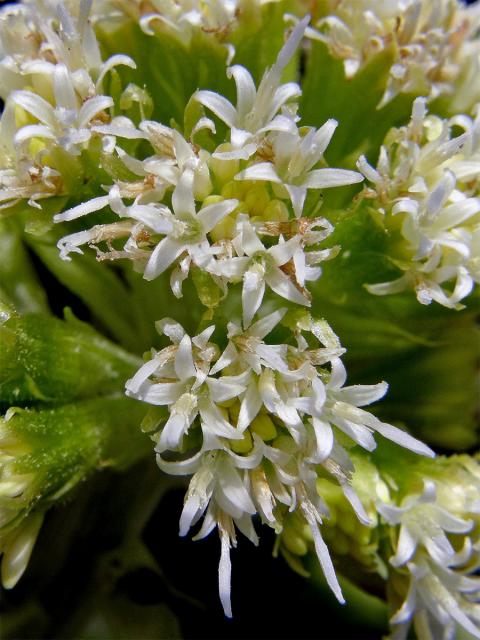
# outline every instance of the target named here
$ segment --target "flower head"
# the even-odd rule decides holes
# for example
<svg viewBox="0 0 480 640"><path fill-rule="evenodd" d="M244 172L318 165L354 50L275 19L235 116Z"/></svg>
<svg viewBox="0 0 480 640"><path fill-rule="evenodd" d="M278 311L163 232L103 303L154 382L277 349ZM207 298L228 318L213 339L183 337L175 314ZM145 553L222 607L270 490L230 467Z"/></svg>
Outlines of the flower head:
<svg viewBox="0 0 480 640"><path fill-rule="evenodd" d="M158 329L171 339L172 344L152 356L126 385L127 394L150 404L168 406L168 416L159 419L159 433L155 435L158 464L162 470L175 475L189 475L193 473L180 523L182 536L204 515L204 521L198 537L204 537L217 526L221 540L219 584L221 598L226 614L231 616L229 547L236 544L235 526L256 544L257 538L251 517L259 513L263 522L280 534L288 510L297 513L311 531L320 563L330 586L339 600L343 599L328 550L318 528L328 516L328 510L317 490L317 465L321 465L341 487L360 521L365 524L370 521L350 482L353 467L347 452L337 441L336 430L340 428L349 438L370 450L375 447L374 430L402 445L424 455L433 455L429 449L401 430L383 423L358 407L379 399L386 391L386 385L344 387L345 371L338 357L343 351L327 324L306 319L295 325L295 332L281 344L271 344L265 340L286 315L284 308L260 318L244 330L234 322L228 325L228 343L223 352L209 341L214 332L213 325L191 339L179 324L167 319L158 324ZM195 452L188 458L172 459L172 452L191 451ZM309 344L316 336L324 346Z"/></svg>

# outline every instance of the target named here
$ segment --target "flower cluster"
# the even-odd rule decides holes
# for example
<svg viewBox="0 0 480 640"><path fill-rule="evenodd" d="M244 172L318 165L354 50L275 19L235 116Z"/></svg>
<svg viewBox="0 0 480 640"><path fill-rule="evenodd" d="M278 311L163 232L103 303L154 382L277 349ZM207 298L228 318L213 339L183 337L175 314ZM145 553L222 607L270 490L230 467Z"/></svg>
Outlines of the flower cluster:
<svg viewBox="0 0 480 640"><path fill-rule="evenodd" d="M143 0L97 0L94 7L92 18L103 22L129 19L134 20L147 35L154 35L160 33L164 33L175 38L186 46L198 31L209 34L221 41L225 40L229 33L235 28L238 17L242 12L247 4L244 0L230 0L226 2L219 0L182 0L175 2L165 2L161 0L151 0L147 3ZM259 0L260 6L277 0Z"/></svg>
<svg viewBox="0 0 480 640"><path fill-rule="evenodd" d="M424 484L422 493L409 493L397 504L378 503L377 508L384 521L393 527L395 553L389 560L393 572L392 581L395 586L392 605L398 607L398 601L404 600L392 618L393 631L392 638L399 639L406 638L412 621L418 633L444 639L454 637L459 626L474 638L479 638L480 606L480 579L475 574L478 568L478 555L480 515L480 470L478 463L465 457L445 461L443 473L424 477Z"/></svg>
<svg viewBox="0 0 480 640"><path fill-rule="evenodd" d="M116 53L103 63L96 37L88 19L91 1L83 0L79 3L71 3L76 15L71 15L63 3L39 2L5 7L0 15L0 74L1 96L6 102L0 125L0 207L6 208L26 199L30 206L40 208L39 200L56 195L69 194L68 184L75 178L68 173L80 172L74 161L90 143L95 125L111 121L110 110L114 105L112 97L103 93L103 86L107 75L119 64L135 68L134 60L124 55Z"/></svg>
<svg viewBox="0 0 480 640"><path fill-rule="evenodd" d="M417 0L397 0L381 3L370 0L326 2L325 13L307 33L310 38L324 42L333 56L343 60L346 78L352 77L382 51L392 51L392 61L384 94L379 106L383 106L400 93L413 93L419 95L428 95L431 100L443 94L450 96L460 83L465 92L463 108L472 106L480 97L474 79L480 65L480 49L476 35L479 24L478 9L465 7L453 0L429 0L421 2Z"/></svg>
<svg viewBox="0 0 480 640"><path fill-rule="evenodd" d="M118 181L109 188L108 195L97 197L56 215L55 222L69 221L108 207L123 220L65 236L58 243L62 257L67 260L71 251L81 252L80 245L106 243L110 251L97 250L101 259L131 258L147 280L153 280L169 269L172 290L177 297L182 296L182 283L193 265L209 275L225 293L229 284L243 282L242 294L244 322L247 326L261 305L266 287L285 299L300 305L309 305L309 294L304 284L321 276L319 262L335 255L335 249L320 250L318 245L332 230L330 223L305 206L307 191L358 183L364 177L355 171L325 167L323 155L338 124L331 120L318 130L298 127L295 101L301 93L297 83L280 84L282 72L295 53L306 26L305 19L293 31L272 68L266 71L257 89L249 72L238 64L226 72L235 79L238 103L234 107L227 99L211 91L198 91L192 98L228 126L229 134L211 153L195 144L195 135L205 131L215 134L216 124L204 115L197 121L188 140L177 131L154 121L142 121L137 129L128 120L95 127L95 131L108 136L146 139L155 153L142 160L132 157L114 143L112 150L137 179L130 181ZM112 246L113 241L124 236L128 238L120 250ZM123 199L134 200L126 205Z"/></svg>
<svg viewBox="0 0 480 640"><path fill-rule="evenodd" d="M460 301L472 291L474 283L480 281L479 245L480 241L479 155L480 117L473 119L465 115L460 115L447 120L427 115L425 99L417 98L414 103L411 120L408 126L390 131L380 151L377 168L373 168L362 156L357 164L371 185L364 195L373 199L374 207L382 214L385 226L393 236L400 225L402 235L395 264L406 273L392 282L367 285L368 290L375 295L385 295L413 287L420 303L429 304L433 300L446 307L462 308ZM452 135L452 129L460 128L463 132L456 136Z"/></svg>
<svg viewBox="0 0 480 640"><path fill-rule="evenodd" d="M231 616L231 551L240 532L256 545L259 522L274 530L278 549L296 571L306 573L300 557L314 551L330 589L344 603L337 572L352 575L361 586L386 584L394 639L404 639L413 625L420 640L452 639L458 630L480 638L478 562L480 555L480 473L474 456L438 457L412 434L425 434L427 441L461 451L475 441L474 427L461 416L449 421L460 405L473 416L473 391L460 376L451 389L451 374L473 370L475 331L469 310L457 313L480 279L480 177L479 6L467 8L456 0L324 0L311 4L312 26L302 0L27 0L0 8L0 210L11 215L1 227L8 285L0 288L0 359L6 362L0 376L0 512L2 582L10 589L25 570L46 510L97 469L109 466L122 470L151 451L153 438L158 466L167 474L189 478L179 529L182 537L199 524L195 540L217 530L220 540L219 593L226 616ZM47 315L51 297L38 294L44 314L20 316L26 279L31 290L42 290L24 244L48 272L86 305L93 319L120 343L115 346L75 319L62 322ZM382 379L385 368L394 393L392 402L370 412L365 409L385 396L388 383L347 385L342 346L328 320L348 347L353 376ZM384 304L363 292L362 285L375 296L413 290L421 304L439 303L447 310L421 309L418 336L415 300L392 296ZM402 394L420 405L422 409L402 408ZM391 365L385 362L391 352L407 356ZM142 363L137 353L155 344Z"/></svg>
<svg viewBox="0 0 480 640"><path fill-rule="evenodd" d="M297 513L310 529L318 558L328 583L339 600L343 598L328 551L318 527L328 515L328 508L317 491L317 467L322 466L338 484L361 522L367 524L369 519L349 480L353 469L347 450L340 443L336 433L341 432L351 441L370 451L375 448L374 432L422 455L432 455L431 450L405 432L380 420L360 407L374 403L386 393L387 384L345 386L346 372L340 358L343 349L325 321L314 321L307 315L293 323L292 345L287 338L280 344L270 344L264 340L285 317L285 308L259 318L247 329L233 323L228 324L228 342L223 352L210 340L215 330L213 324L192 339L174 320L164 319L156 325L173 343L152 356L126 385L127 394L149 404L168 407L168 415L158 419L156 439L157 462L162 470L173 475L192 475L180 522L181 536L204 516L203 524L196 538L201 538L217 527L222 543L219 577L220 597L227 615L231 616L229 548L236 545L235 527L256 544L257 538L251 518L257 514L263 522L280 534L286 510ZM194 454L172 462L171 452L187 453Z"/></svg>

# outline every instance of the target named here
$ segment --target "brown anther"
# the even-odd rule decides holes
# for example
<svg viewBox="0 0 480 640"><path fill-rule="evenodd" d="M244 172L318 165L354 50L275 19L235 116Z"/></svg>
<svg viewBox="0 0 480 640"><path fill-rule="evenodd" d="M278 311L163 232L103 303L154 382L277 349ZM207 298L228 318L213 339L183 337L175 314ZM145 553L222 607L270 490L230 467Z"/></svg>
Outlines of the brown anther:
<svg viewBox="0 0 480 640"><path fill-rule="evenodd" d="M145 177L143 182L144 186L150 189L153 189L155 186L155 176L152 174L147 174L147 176Z"/></svg>
<svg viewBox="0 0 480 640"><path fill-rule="evenodd" d="M105 111L102 111L97 114L96 114L95 118L92 122L92 123L99 122L105 124L106 124L110 123L111 119L110 115Z"/></svg>
<svg viewBox="0 0 480 640"><path fill-rule="evenodd" d="M150 239L151 236L150 236L149 232L144 229L142 229L136 234L135 239L138 243L148 243Z"/></svg>
<svg viewBox="0 0 480 640"><path fill-rule="evenodd" d="M272 162L274 159L274 151L272 145L269 141L264 141L257 150L257 155L261 160L266 161Z"/></svg>

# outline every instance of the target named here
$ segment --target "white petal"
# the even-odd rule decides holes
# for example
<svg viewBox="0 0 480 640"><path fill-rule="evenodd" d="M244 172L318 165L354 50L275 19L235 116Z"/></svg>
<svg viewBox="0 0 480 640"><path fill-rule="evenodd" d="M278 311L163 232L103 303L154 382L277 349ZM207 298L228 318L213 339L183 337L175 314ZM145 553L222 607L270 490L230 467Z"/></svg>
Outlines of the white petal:
<svg viewBox="0 0 480 640"><path fill-rule="evenodd" d="M220 371L234 362L238 356L237 351L235 347L232 342L229 342L223 353L215 364L210 371L210 375L214 375Z"/></svg>
<svg viewBox="0 0 480 640"><path fill-rule="evenodd" d="M423 455L427 457L435 457L435 453L426 445L402 430L389 424L376 421L375 424L375 430L385 437L410 450L420 455Z"/></svg>
<svg viewBox="0 0 480 640"><path fill-rule="evenodd" d="M260 163L254 164L242 171L235 176L235 180L251 180L268 181L278 183L282 182L277 174L273 165L268 162L264 162Z"/></svg>
<svg viewBox="0 0 480 640"><path fill-rule="evenodd" d="M263 299L265 288L265 281L258 272L250 269L244 274L244 279L242 291L243 325L246 329L249 326L256 312L259 308Z"/></svg>
<svg viewBox="0 0 480 640"><path fill-rule="evenodd" d="M194 96L195 100L199 102L209 109L230 127L236 126L237 120L237 112L231 103L224 97L214 92L201 90L203 91L197 91Z"/></svg>
<svg viewBox="0 0 480 640"><path fill-rule="evenodd" d="M287 190L291 200L295 215L297 218L301 217L307 193L307 188L305 185L299 186L289 184L285 184L285 187Z"/></svg>
<svg viewBox="0 0 480 640"><path fill-rule="evenodd" d="M358 172L341 169L324 168L315 170L309 172L303 183L304 187L318 189L341 186L353 184L360 182L364 180L364 176Z"/></svg>
<svg viewBox="0 0 480 640"><path fill-rule="evenodd" d="M193 361L192 346L190 337L186 334L185 334L179 344L174 363L175 371L179 379L183 381L196 376L197 372Z"/></svg>
<svg viewBox="0 0 480 640"><path fill-rule="evenodd" d="M385 381L375 385L353 385L339 390L339 398L344 401L359 407L365 406L377 401L384 396L388 389L388 385Z"/></svg>
<svg viewBox="0 0 480 640"><path fill-rule="evenodd" d="M206 206L199 211L197 217L201 221L204 231L207 233L213 229L216 225L219 222L226 216L233 212L240 202L234 199L224 200L224 201Z"/></svg>
<svg viewBox="0 0 480 640"><path fill-rule="evenodd" d="M55 99L58 107L62 108L75 113L77 112L77 100L70 73L64 63L62 63L55 65L53 81L54 81L54 87Z"/></svg>
<svg viewBox="0 0 480 640"><path fill-rule="evenodd" d="M309 169L320 159L326 150L339 123L334 119L329 119L315 133L313 137L313 143L314 149L309 151L314 157L314 162L305 168Z"/></svg>
<svg viewBox="0 0 480 640"><path fill-rule="evenodd" d="M310 306L310 302L296 287L292 282L279 268L274 267L267 270L265 280L269 287L277 294L286 299L301 305Z"/></svg>
<svg viewBox="0 0 480 640"><path fill-rule="evenodd" d="M176 215L181 217L182 214L188 214L193 216L196 214L193 193L194 175L191 170L184 170L172 195L172 204Z"/></svg>
<svg viewBox="0 0 480 640"><path fill-rule="evenodd" d="M207 378L207 382L213 402L219 403L224 402L240 394L245 390L246 386L242 381L242 376L221 376L219 379L211 377Z"/></svg>
<svg viewBox="0 0 480 640"><path fill-rule="evenodd" d="M184 246L166 237L158 244L152 253L145 268L144 274L144 278L149 281L155 279L169 267L184 250Z"/></svg>
<svg viewBox="0 0 480 640"><path fill-rule="evenodd" d="M275 65L276 70L281 73L285 67L290 61L301 42L308 24L310 20L310 16L307 15L294 27L287 41L279 53Z"/></svg>
<svg viewBox="0 0 480 640"><path fill-rule="evenodd" d="M272 247L268 249L268 253L273 259L276 266L278 267L283 265L290 260L291 260L296 251L299 247L299 240L296 236L285 242L280 242Z"/></svg>
<svg viewBox="0 0 480 640"><path fill-rule="evenodd" d="M227 77L234 77L237 93L237 109L240 122L249 114L253 107L256 95L256 88L252 76L246 68L240 65L234 65L227 70Z"/></svg>
<svg viewBox="0 0 480 640"><path fill-rule="evenodd" d="M331 453L334 442L334 435L331 426L326 422L314 417L312 419L312 424L314 428L317 446L316 447L315 463L323 462Z"/></svg>
<svg viewBox="0 0 480 640"><path fill-rule="evenodd" d="M15 134L14 141L16 145L20 145L24 142L33 138L39 138L55 140L56 136L51 129L44 125L25 125Z"/></svg>
<svg viewBox="0 0 480 640"><path fill-rule="evenodd" d="M187 416L176 412L172 412L162 430L159 442L155 449L157 453L167 450L173 450L178 448L183 436L190 426L190 422Z"/></svg>
<svg viewBox="0 0 480 640"><path fill-rule="evenodd" d="M96 85L97 92L101 86L103 80L108 72L112 70L114 67L122 65L123 66L127 66L135 70L137 66L133 59L128 56L121 54L115 54L110 57L102 64L99 75L96 81Z"/></svg>
<svg viewBox="0 0 480 640"><path fill-rule="evenodd" d="M220 598L225 614L228 618L232 618L231 597L231 570L230 547L230 540L227 532L222 531L220 535L221 543L221 553L218 572L219 580L219 592Z"/></svg>
<svg viewBox="0 0 480 640"><path fill-rule="evenodd" d="M317 524L311 516L308 519L314 542L316 553L324 575L329 586L339 602L344 604L345 602L335 571L328 549L322 537Z"/></svg>
<svg viewBox="0 0 480 640"><path fill-rule="evenodd" d="M56 120L53 107L45 100L39 96L29 91L14 91L10 96L10 101L19 106L45 124L53 128L56 126Z"/></svg>
<svg viewBox="0 0 480 640"><path fill-rule="evenodd" d="M403 524L400 529L400 533L398 541L395 555L390 558L390 562L394 567L399 567L407 563L411 559L417 548L418 541L412 534L408 527Z"/></svg>
<svg viewBox="0 0 480 640"><path fill-rule="evenodd" d="M244 397L241 403L238 419L237 427L242 433L247 428L258 414L263 404L261 397L258 391L257 382L253 377L250 382Z"/></svg>
<svg viewBox="0 0 480 640"><path fill-rule="evenodd" d="M147 403L155 405L172 405L179 397L184 390L184 386L181 382L169 383L163 383L153 384L146 387L142 387L134 394L130 394L127 389L127 395L131 395Z"/></svg>
<svg viewBox="0 0 480 640"><path fill-rule="evenodd" d="M54 216L54 222L60 222L73 220L93 212L100 210L109 205L109 196L100 196L83 203Z"/></svg>
<svg viewBox="0 0 480 640"><path fill-rule="evenodd" d="M350 503L356 514L358 518L361 523L367 526L371 526L372 523L365 510L362 503L359 498L357 494L351 486L347 483L342 484L342 490L345 496Z"/></svg>
<svg viewBox="0 0 480 640"><path fill-rule="evenodd" d="M265 248L259 239L257 235L253 226L249 222L245 222L242 224L241 241L241 245L244 253L250 256L265 250Z"/></svg>
<svg viewBox="0 0 480 640"><path fill-rule="evenodd" d="M159 362L155 357L147 362L138 370L134 376L125 383L125 388L130 394L134 394L138 392L141 386L156 370L159 366Z"/></svg>
<svg viewBox="0 0 480 640"><path fill-rule="evenodd" d="M190 475L197 470L203 458L204 452L205 451L201 450L190 458L176 462L172 461L166 461L159 455L156 456L156 460L157 464L161 470L170 475Z"/></svg>
<svg viewBox="0 0 480 640"><path fill-rule="evenodd" d="M249 334L257 337L261 339L268 335L283 318L287 310L286 308L281 308L263 317L252 325L249 330Z"/></svg>
<svg viewBox="0 0 480 640"><path fill-rule="evenodd" d="M78 116L78 127L81 128L86 127L97 114L113 106L114 102L112 98L105 96L97 96L86 101L80 109Z"/></svg>

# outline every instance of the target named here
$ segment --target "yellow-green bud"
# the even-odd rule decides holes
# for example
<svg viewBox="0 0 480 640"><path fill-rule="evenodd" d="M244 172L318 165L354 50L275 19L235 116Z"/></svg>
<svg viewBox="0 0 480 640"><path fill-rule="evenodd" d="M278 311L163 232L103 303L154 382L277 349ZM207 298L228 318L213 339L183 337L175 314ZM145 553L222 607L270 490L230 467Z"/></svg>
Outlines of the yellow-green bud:
<svg viewBox="0 0 480 640"><path fill-rule="evenodd" d="M268 415L264 414L259 414L252 422L250 426L253 432L259 435L264 441L268 441L276 438L277 434L277 430L272 420Z"/></svg>
<svg viewBox="0 0 480 640"><path fill-rule="evenodd" d="M213 157L210 159L210 167L214 174L220 184L224 184L232 180L237 173L239 173L240 167L239 160L223 160ZM232 150L232 145L229 143L221 143L216 150L218 152L226 152Z"/></svg>
<svg viewBox="0 0 480 640"><path fill-rule="evenodd" d="M264 210L262 214L262 218L267 222L284 222L288 221L289 217L289 211L287 205L283 201L276 199L270 201Z"/></svg>
<svg viewBox="0 0 480 640"><path fill-rule="evenodd" d="M242 439L238 440L230 440L230 447L234 452L239 454L246 453L250 452L253 446L252 437L249 430L246 430L244 434Z"/></svg>
<svg viewBox="0 0 480 640"><path fill-rule="evenodd" d="M246 192L244 199L244 201L248 208L252 216L263 216L264 212L270 201L270 195L267 188L265 186L257 185Z"/></svg>

